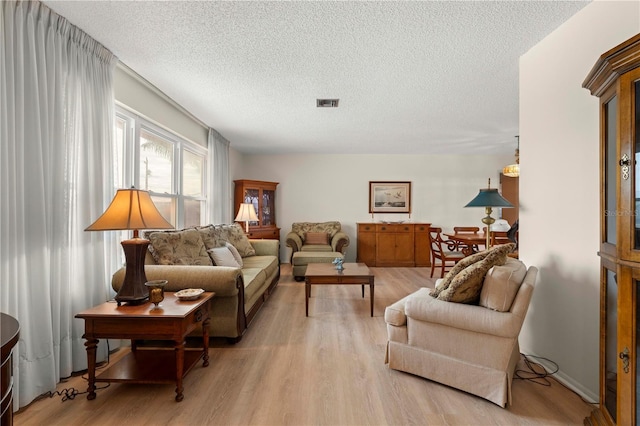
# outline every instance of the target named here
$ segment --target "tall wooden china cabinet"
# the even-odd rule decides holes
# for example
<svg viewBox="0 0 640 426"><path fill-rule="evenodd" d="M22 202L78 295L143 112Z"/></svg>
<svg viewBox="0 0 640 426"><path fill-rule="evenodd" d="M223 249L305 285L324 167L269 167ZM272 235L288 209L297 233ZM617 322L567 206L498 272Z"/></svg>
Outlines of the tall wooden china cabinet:
<svg viewBox="0 0 640 426"><path fill-rule="evenodd" d="M586 78L583 86L600 99L600 206L600 244L599 255L601 260L600 291L600 363L599 372L600 386L600 406L585 420L585 424L599 425L604 424L635 425L639 417L638 388L640 373L640 345L637 339L637 330L640 323L640 306L638 302L640 288L640 33L602 55Z"/></svg>
<svg viewBox="0 0 640 426"><path fill-rule="evenodd" d="M276 209L275 202L277 182L271 182L251 180L235 180L234 214L237 214L241 203L248 203L253 204L259 221L249 222L249 238L258 239L279 239L279 229L276 224Z"/></svg>

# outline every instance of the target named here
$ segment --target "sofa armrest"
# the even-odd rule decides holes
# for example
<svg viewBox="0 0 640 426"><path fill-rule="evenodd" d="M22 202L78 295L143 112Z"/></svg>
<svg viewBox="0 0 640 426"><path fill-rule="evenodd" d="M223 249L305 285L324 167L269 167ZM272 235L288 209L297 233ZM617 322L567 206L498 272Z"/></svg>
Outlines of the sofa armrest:
<svg viewBox="0 0 640 426"><path fill-rule="evenodd" d="M279 257L279 240L265 239L251 239L250 242L256 252L256 256L264 256L268 255L272 256Z"/></svg>
<svg viewBox="0 0 640 426"><path fill-rule="evenodd" d="M242 274L239 268L216 266L165 265L145 265L145 274L148 280L157 280L159 279L168 280L168 284L165 288L166 291L177 291L189 288L201 288L207 291L215 292L217 297L225 297L236 296L240 291L244 292L244 288ZM112 287L115 291L119 290L124 280L125 272L125 268L121 268L112 276Z"/></svg>
<svg viewBox="0 0 640 426"><path fill-rule="evenodd" d="M300 251L303 244L301 237L296 233L294 232L289 232L286 237L286 245L290 247L291 247L292 251L295 252Z"/></svg>
<svg viewBox="0 0 640 426"><path fill-rule="evenodd" d="M333 237L331 241L331 245L334 252L339 252L344 254L344 253L349 245L350 240L347 234L341 231L336 233Z"/></svg>
<svg viewBox="0 0 640 426"><path fill-rule="evenodd" d="M517 338L524 319L510 312L498 312L480 306L443 301L427 295L423 297L409 297L405 303L405 313L408 318L418 321L435 323L455 328L502 337Z"/></svg>

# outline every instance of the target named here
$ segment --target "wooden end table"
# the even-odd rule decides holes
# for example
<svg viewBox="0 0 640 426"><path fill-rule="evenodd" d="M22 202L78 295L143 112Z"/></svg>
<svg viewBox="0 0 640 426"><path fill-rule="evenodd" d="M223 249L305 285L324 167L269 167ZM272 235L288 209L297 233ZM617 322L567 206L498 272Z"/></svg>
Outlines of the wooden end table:
<svg viewBox="0 0 640 426"><path fill-rule="evenodd" d="M373 318L374 295L374 276L365 263L344 263L344 270L338 271L332 263L312 263L307 265L305 276L305 308L306 316L308 316L308 304L311 291L311 285L339 285L341 284L362 285L362 296L364 299L364 289L365 285L369 285L370 289L370 307L371 315Z"/></svg>
<svg viewBox="0 0 640 426"><path fill-rule="evenodd" d="M96 382L163 383L176 383L176 401L183 401L183 378L202 357L204 368L209 365L208 347L209 343L209 307L213 292L205 292L198 299L190 301L181 300L172 292L166 292L165 297L157 310L151 302L138 305L125 305L119 306L114 302L108 302L78 313L75 317L85 320L85 331L84 335L88 361L88 400L96 399ZM131 339L131 351L116 362L110 365L96 377L96 350L99 339ZM199 326L202 327L203 346L201 350L185 350L185 337ZM140 340L173 342L172 348L160 347L137 347Z"/></svg>

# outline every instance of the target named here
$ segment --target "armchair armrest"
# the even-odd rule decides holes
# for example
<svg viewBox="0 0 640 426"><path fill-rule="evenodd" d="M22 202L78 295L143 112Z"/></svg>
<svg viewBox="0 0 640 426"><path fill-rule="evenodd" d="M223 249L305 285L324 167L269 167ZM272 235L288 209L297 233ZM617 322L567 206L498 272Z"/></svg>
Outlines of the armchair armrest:
<svg viewBox="0 0 640 426"><path fill-rule="evenodd" d="M339 252L344 254L345 250L349 246L350 240L347 234L341 231L336 233L333 237L331 241L331 245L334 252Z"/></svg>
<svg viewBox="0 0 640 426"><path fill-rule="evenodd" d="M286 245L290 247L291 247L292 251L295 252L300 251L303 243L301 238L297 233L293 232L289 232L286 237Z"/></svg>
<svg viewBox="0 0 640 426"><path fill-rule="evenodd" d="M524 318L510 312L498 312L479 306L443 301L427 295L423 297L409 297L405 304L405 313L408 318L419 321L435 323L455 328L502 337L517 338Z"/></svg>

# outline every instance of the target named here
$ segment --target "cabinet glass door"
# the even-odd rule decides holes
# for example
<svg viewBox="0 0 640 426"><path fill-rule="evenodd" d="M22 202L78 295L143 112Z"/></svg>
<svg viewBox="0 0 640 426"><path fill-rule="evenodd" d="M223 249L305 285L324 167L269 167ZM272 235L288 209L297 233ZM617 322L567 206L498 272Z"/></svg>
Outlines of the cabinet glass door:
<svg viewBox="0 0 640 426"><path fill-rule="evenodd" d="M275 191L271 190L263 190L262 198L263 198L261 215L262 219L262 226L268 226L275 225L275 219L274 221L275 213L274 201L275 199Z"/></svg>
<svg viewBox="0 0 640 426"><path fill-rule="evenodd" d="M245 190L244 199L244 203L248 203L253 204L255 211L259 219L260 215L259 196L259 189L249 189L249 188ZM254 226L258 225L258 222L254 221L250 221L249 224L250 226Z"/></svg>
<svg viewBox="0 0 640 426"><path fill-rule="evenodd" d="M620 79L620 90L618 94L618 120L619 162L617 175L619 186L619 206L617 214L617 222L618 230L625 230L624 234L618 233L618 244L622 249L621 257L630 261L640 262L640 166L640 158L640 68L623 75Z"/></svg>
<svg viewBox="0 0 640 426"><path fill-rule="evenodd" d="M617 175L619 167L618 163L617 146L617 97L614 97L603 105L605 121L603 160L605 177L604 196L605 209L604 234L604 242L608 243L615 246L617 239L617 222L618 200L616 187L617 181Z"/></svg>
<svg viewBox="0 0 640 426"><path fill-rule="evenodd" d="M618 343L617 332L618 318L617 314L618 310L618 293L617 278L615 272L606 268L605 271L606 298L602 301L606 314L604 328L604 379L605 387L604 398L604 406L615 423L616 417L618 374Z"/></svg>

